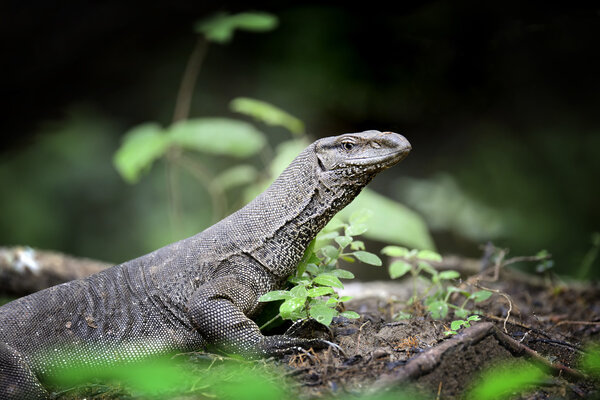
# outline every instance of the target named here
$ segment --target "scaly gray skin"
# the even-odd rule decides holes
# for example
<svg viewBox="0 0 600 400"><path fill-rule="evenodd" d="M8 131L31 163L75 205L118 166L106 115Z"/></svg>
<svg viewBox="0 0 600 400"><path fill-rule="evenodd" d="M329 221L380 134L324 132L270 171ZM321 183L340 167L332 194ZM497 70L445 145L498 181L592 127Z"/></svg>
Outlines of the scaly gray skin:
<svg viewBox="0 0 600 400"><path fill-rule="evenodd" d="M19 299L0 307L0 399L48 398L49 394L41 383L67 367L100 367L122 361L133 361L156 355L205 349L209 346L254 357L279 354L300 348L324 347L324 341L284 336L263 336L252 319L260 309L258 299L265 292L282 288L286 280L295 270L309 243L334 215L351 201L376 174L402 160L412 148L403 136L391 132L368 131L320 139L305 149L287 168L268 189L245 207L200 233L84 279L68 282Z"/></svg>

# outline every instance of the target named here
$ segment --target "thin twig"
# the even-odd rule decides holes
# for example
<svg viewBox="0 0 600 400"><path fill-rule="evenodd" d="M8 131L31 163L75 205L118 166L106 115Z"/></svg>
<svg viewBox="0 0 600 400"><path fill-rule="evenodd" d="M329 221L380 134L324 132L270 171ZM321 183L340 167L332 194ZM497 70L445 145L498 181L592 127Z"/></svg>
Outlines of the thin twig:
<svg viewBox="0 0 600 400"><path fill-rule="evenodd" d="M355 352L358 352L360 344L361 332L362 334L362 328L370 322L368 319L367 321L362 324L359 329L357 337L356 347Z"/></svg>
<svg viewBox="0 0 600 400"><path fill-rule="evenodd" d="M508 309L506 317L504 319L503 325L503 329L505 333L509 333L506 327L507 321L509 320L513 306L512 307L512 302L507 294L499 290L489 288L481 286L480 284L474 284L475 287L492 292L493 292L502 296L506 299L509 305L509 309Z"/></svg>
<svg viewBox="0 0 600 400"><path fill-rule="evenodd" d="M199 36L198 40L195 47L188 60L177 96L173 119L173 123L188 118L190 110L193 93L199 72L205 56L207 48L207 42L203 36Z"/></svg>
<svg viewBox="0 0 600 400"><path fill-rule="evenodd" d="M600 322L588 321L577 321L569 320L565 320L559 322L550 328L549 330L551 330L561 325L566 324L586 325L600 325Z"/></svg>

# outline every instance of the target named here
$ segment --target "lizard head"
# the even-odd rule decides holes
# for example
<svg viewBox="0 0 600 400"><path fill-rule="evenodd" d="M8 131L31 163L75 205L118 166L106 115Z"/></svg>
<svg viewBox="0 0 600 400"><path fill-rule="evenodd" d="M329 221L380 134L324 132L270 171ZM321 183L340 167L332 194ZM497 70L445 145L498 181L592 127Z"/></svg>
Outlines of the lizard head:
<svg viewBox="0 0 600 400"><path fill-rule="evenodd" d="M406 157L411 150L411 146L407 139L399 134L391 132L382 132L373 130L363 132L346 134L321 139L315 142L315 150L321 175L329 176L330 180L334 176L338 178L342 177L355 183L366 183L376 174L396 164Z"/></svg>

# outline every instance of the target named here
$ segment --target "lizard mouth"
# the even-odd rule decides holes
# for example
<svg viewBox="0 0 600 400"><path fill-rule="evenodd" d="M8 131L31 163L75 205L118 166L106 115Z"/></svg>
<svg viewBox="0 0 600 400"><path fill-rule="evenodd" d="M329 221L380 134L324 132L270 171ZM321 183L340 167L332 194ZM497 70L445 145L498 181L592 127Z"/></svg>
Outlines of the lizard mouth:
<svg viewBox="0 0 600 400"><path fill-rule="evenodd" d="M361 166L367 166L367 167L371 165L376 166L382 165L386 168L392 166L401 161L409 154L412 147L408 146L405 148L392 152L377 156L365 157L358 157L347 160L354 165Z"/></svg>

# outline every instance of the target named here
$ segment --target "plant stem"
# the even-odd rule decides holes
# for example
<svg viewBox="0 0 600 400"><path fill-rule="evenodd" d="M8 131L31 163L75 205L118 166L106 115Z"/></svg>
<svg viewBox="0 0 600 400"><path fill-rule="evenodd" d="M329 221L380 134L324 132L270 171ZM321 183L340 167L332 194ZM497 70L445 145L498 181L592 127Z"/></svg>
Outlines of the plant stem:
<svg viewBox="0 0 600 400"><path fill-rule="evenodd" d="M264 329L264 328L272 323L278 318L280 317L280 315L279 313L276 315L271 319L265 323L261 326L259 328L260 330Z"/></svg>
<svg viewBox="0 0 600 400"><path fill-rule="evenodd" d="M193 51L188 60L181 82L176 101L173 118L173 123L188 118L190 110L193 93L199 72L207 50L207 43L203 36L200 36Z"/></svg>

